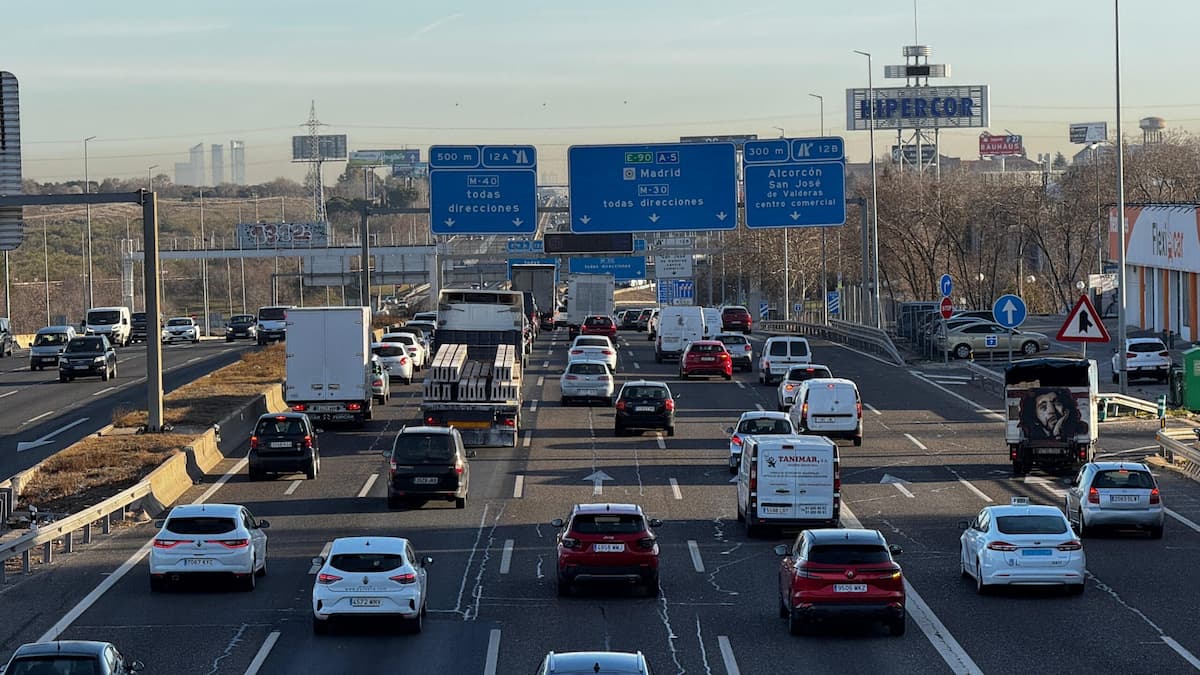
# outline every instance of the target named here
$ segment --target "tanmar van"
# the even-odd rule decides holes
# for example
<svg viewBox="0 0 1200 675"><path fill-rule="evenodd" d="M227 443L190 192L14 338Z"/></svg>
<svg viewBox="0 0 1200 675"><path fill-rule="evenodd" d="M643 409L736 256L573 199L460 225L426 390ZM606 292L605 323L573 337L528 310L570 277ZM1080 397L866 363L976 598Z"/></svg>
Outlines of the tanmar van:
<svg viewBox="0 0 1200 675"><path fill-rule="evenodd" d="M737 477L737 519L744 522L748 536L756 534L762 526L797 526L838 527L840 516L840 459L837 445L825 437L794 435L745 436Z"/></svg>

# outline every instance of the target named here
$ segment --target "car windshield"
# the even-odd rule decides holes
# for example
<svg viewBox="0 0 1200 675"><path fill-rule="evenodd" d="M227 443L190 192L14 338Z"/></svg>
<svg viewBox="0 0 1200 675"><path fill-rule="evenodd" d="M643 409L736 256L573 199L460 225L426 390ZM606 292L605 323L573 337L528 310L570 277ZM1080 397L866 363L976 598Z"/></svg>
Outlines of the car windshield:
<svg viewBox="0 0 1200 675"><path fill-rule="evenodd" d="M1068 528L1067 522L1062 515L1012 515L996 517L997 530L1003 534L1063 534L1067 532Z"/></svg>
<svg viewBox="0 0 1200 675"><path fill-rule="evenodd" d="M720 353L725 351L723 344L692 344L689 349L689 353L702 353L707 354Z"/></svg>
<svg viewBox="0 0 1200 675"><path fill-rule="evenodd" d="M280 321L286 319L286 308L279 307L275 308L263 308L258 311L258 321Z"/></svg>
<svg viewBox="0 0 1200 675"><path fill-rule="evenodd" d="M66 344L68 340L66 333L43 333L36 335L33 346L60 346Z"/></svg>
<svg viewBox="0 0 1200 675"><path fill-rule="evenodd" d="M213 516L180 516L169 518L164 526L166 530L175 534L190 535L205 535L227 533L236 530L236 522L234 518Z"/></svg>
<svg viewBox="0 0 1200 675"><path fill-rule="evenodd" d="M843 565L877 564L890 562L890 555L885 546L874 544L829 544L825 545L815 545L811 547L808 557L809 562L820 564Z"/></svg>
<svg viewBox="0 0 1200 675"><path fill-rule="evenodd" d="M136 312L131 315L132 322L146 322L146 312Z"/></svg>
<svg viewBox="0 0 1200 675"><path fill-rule="evenodd" d="M348 553L333 555L330 560L330 566L340 571L354 573L387 572L401 567L404 563L404 557L400 554Z"/></svg>
<svg viewBox="0 0 1200 675"><path fill-rule="evenodd" d="M611 320L606 317L590 317L586 319L585 324L589 326L607 326L611 324Z"/></svg>
<svg viewBox="0 0 1200 675"><path fill-rule="evenodd" d="M168 320L168 326L192 326L192 320L184 318L173 318Z"/></svg>
<svg viewBox="0 0 1200 675"><path fill-rule="evenodd" d="M87 313L87 323L93 325L112 325L118 323L120 319L120 312L113 310L107 310L103 311L92 311Z"/></svg>
<svg viewBox="0 0 1200 675"><path fill-rule="evenodd" d="M402 434L398 436L393 451L392 460L398 462L443 462L450 463L454 461L455 457L454 441L449 434L417 434Z"/></svg>
<svg viewBox="0 0 1200 675"><path fill-rule="evenodd" d="M283 418L276 418L260 419L255 431L255 436L284 435L300 435L304 433L304 428L302 423L299 419L285 417Z"/></svg>
<svg viewBox="0 0 1200 675"><path fill-rule="evenodd" d="M77 338L71 340L68 344L65 351L68 353L90 353L103 352L103 338Z"/></svg>
<svg viewBox="0 0 1200 675"><path fill-rule="evenodd" d="M381 357L399 357L406 356L406 352L404 346L397 343L397 345L383 345L372 347L372 353Z"/></svg>
<svg viewBox="0 0 1200 675"><path fill-rule="evenodd" d="M1139 342L1129 344L1129 351L1137 353L1150 353L1163 351L1167 351L1166 346L1160 342Z"/></svg>
<svg viewBox="0 0 1200 675"><path fill-rule="evenodd" d="M607 365L599 363L594 363L574 362L568 367L567 372L571 374L594 375L608 374Z"/></svg>
<svg viewBox="0 0 1200 675"><path fill-rule="evenodd" d="M582 338L577 338L575 345L577 347L591 346L598 347L609 347L609 342L603 338Z"/></svg>
<svg viewBox="0 0 1200 675"><path fill-rule="evenodd" d="M2 671L7 675L101 675L100 663L96 657L83 655L50 654L45 655L22 657L13 662L6 671Z"/></svg>
<svg viewBox="0 0 1200 675"><path fill-rule="evenodd" d="M647 386L632 386L625 388L622 392L622 398L632 400L661 401L667 398L665 389L661 387Z"/></svg>
<svg viewBox="0 0 1200 675"><path fill-rule="evenodd" d="M739 425L738 433L752 435L793 434L793 429L789 420L783 419L760 418L756 419L745 420Z"/></svg>
<svg viewBox="0 0 1200 675"><path fill-rule="evenodd" d="M251 323L255 321L255 317L251 315L237 315L230 318L230 323L238 324L243 323Z"/></svg>
<svg viewBox="0 0 1200 675"><path fill-rule="evenodd" d="M644 519L640 514L577 514L572 521L570 531L581 534L634 534L645 530Z"/></svg>
<svg viewBox="0 0 1200 675"><path fill-rule="evenodd" d="M1152 489L1156 486L1153 477L1147 471L1119 469L1098 471L1090 487L1099 488Z"/></svg>

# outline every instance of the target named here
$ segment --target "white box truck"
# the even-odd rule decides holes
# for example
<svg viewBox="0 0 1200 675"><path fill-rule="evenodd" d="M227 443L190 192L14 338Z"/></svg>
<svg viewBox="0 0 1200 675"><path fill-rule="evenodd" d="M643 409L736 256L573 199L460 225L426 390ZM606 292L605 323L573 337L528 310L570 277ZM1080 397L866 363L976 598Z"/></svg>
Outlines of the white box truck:
<svg viewBox="0 0 1200 675"><path fill-rule="evenodd" d="M574 334L578 332L586 317L595 315L612 316L614 312L614 294L615 286L613 274L573 274L568 277L568 286L566 303L568 329Z"/></svg>
<svg viewBox="0 0 1200 675"><path fill-rule="evenodd" d="M314 420L356 423L360 425L371 418L373 404L370 363L371 317L369 307L322 307L292 308L287 311L286 374L284 393L285 402L293 411L304 412Z"/></svg>
<svg viewBox="0 0 1200 675"><path fill-rule="evenodd" d="M515 291L531 292L538 309L541 328L553 330L554 326L554 312L558 304L557 281L557 265L546 263L512 264L511 289Z"/></svg>

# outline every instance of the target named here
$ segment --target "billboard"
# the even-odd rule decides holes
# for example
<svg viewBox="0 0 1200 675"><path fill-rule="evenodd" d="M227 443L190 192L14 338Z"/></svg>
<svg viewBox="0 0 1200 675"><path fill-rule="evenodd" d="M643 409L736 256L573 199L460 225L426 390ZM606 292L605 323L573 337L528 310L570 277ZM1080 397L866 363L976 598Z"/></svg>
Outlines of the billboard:
<svg viewBox="0 0 1200 675"><path fill-rule="evenodd" d="M979 136L979 156L1024 156L1023 138L1019 135L992 135L985 131Z"/></svg>
<svg viewBox="0 0 1200 675"><path fill-rule="evenodd" d="M1099 142L1103 142L1107 140L1107 122L1095 122L1093 123L1075 123L1070 125L1069 130L1069 138L1071 143L1080 144L1087 144Z"/></svg>
<svg viewBox="0 0 1200 675"><path fill-rule="evenodd" d="M412 164L395 164L391 165L392 173L392 177L421 178L427 177L429 172L428 163L424 162L419 162Z"/></svg>
<svg viewBox="0 0 1200 675"><path fill-rule="evenodd" d="M17 78L10 72L0 71L0 194L14 196L22 194L22 169ZM23 207L0 207L0 250L15 250L21 245L23 238Z"/></svg>
<svg viewBox="0 0 1200 675"><path fill-rule="evenodd" d="M1149 205L1126 208L1127 245L1126 258L1128 264L1154 268L1200 273L1200 221L1196 206L1186 205ZM1118 225L1115 208L1110 208L1109 227L1109 242L1111 259L1118 259Z"/></svg>
<svg viewBox="0 0 1200 675"><path fill-rule="evenodd" d="M401 150L366 150L354 151L349 154L348 167L392 166L405 165L412 166L420 163L420 149L403 149Z"/></svg>
<svg viewBox="0 0 1200 675"><path fill-rule="evenodd" d="M873 88L875 129L986 128L989 124L989 98L987 85L964 85L959 86L907 87ZM872 111L868 88L846 89L847 130L869 130Z"/></svg>
<svg viewBox="0 0 1200 675"><path fill-rule="evenodd" d="M347 160L347 135L340 135L320 135L316 137L320 160ZM291 161L313 161L314 155L312 148L312 137L304 135L292 137L293 156Z"/></svg>
<svg viewBox="0 0 1200 675"><path fill-rule="evenodd" d="M316 247L325 247L329 244L328 222L284 222L282 223L240 223L236 225L236 238L240 249Z"/></svg>
<svg viewBox="0 0 1200 675"><path fill-rule="evenodd" d="M895 145L891 146L891 155L893 163L900 163L902 156L904 163L917 165L917 150L918 146L915 144L909 144L904 146ZM935 159L937 151L937 146L930 144L922 144L920 147L921 163L925 165L929 165L933 163Z"/></svg>

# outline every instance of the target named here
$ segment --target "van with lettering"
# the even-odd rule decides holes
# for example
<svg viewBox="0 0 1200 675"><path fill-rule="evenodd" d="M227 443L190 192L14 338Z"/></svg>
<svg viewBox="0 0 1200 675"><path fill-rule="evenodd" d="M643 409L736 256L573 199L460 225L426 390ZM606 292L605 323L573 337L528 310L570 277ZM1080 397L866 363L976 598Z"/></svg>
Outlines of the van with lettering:
<svg viewBox="0 0 1200 675"><path fill-rule="evenodd" d="M655 349L655 361L659 363L668 358L680 358L689 343L704 339L706 334L705 321L702 308L697 306L669 306L662 308L658 322Z"/></svg>
<svg viewBox="0 0 1200 675"><path fill-rule="evenodd" d="M750 435L743 438L743 449L737 475L737 519L745 524L747 535L753 536L766 527L840 527L840 462L838 446L827 438L819 436L789 435Z"/></svg>

